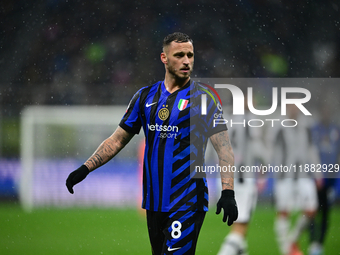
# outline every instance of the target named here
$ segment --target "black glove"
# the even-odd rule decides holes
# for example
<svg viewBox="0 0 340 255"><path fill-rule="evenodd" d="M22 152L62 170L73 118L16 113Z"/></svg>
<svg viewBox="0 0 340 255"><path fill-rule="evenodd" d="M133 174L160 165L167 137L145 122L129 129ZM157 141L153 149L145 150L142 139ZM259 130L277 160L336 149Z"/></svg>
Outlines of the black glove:
<svg viewBox="0 0 340 255"><path fill-rule="evenodd" d="M238 211L236 202L234 196L234 191L232 190L222 190L221 197L217 203L217 207L216 214L220 214L222 207L224 211L223 222L227 222L226 221L228 217L228 223L227 221L228 226L232 226L233 222L237 220L238 216Z"/></svg>
<svg viewBox="0 0 340 255"><path fill-rule="evenodd" d="M86 177L89 173L89 169L84 165L82 165L76 170L69 174L69 175L66 181L66 185L69 192L72 194L74 193L73 188L74 185L80 182L86 178Z"/></svg>

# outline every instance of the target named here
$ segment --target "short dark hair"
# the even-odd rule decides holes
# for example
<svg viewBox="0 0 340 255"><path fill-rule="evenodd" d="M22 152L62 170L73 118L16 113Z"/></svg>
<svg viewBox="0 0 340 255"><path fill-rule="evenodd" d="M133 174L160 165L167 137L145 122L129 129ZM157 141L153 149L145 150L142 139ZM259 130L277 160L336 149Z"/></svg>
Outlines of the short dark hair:
<svg viewBox="0 0 340 255"><path fill-rule="evenodd" d="M186 34L179 32L175 32L173 33L168 35L164 38L163 43L163 48L169 45L174 41L180 43L185 42L189 42L193 43L193 40Z"/></svg>

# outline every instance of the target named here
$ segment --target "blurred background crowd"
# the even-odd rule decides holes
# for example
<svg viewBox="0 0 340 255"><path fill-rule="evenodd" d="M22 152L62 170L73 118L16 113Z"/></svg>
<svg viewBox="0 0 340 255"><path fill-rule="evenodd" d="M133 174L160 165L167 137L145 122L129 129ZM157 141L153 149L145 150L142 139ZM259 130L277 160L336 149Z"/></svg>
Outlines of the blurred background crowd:
<svg viewBox="0 0 340 255"><path fill-rule="evenodd" d="M163 78L164 68L159 59L163 37L174 31L185 32L193 38L196 56L193 76L198 77L340 77L340 40L339 5L337 1L326 0L302 1L271 0L193 1L110 1L50 0L15 1L5 0L0 2L0 116L3 121L2 134L8 134L18 129L12 120L19 117L23 108L28 105L104 105L121 104L126 105L135 91L143 86L148 85ZM8 151L10 156L12 143L8 143L1 151ZM9 139L6 135L2 135L3 145Z"/></svg>

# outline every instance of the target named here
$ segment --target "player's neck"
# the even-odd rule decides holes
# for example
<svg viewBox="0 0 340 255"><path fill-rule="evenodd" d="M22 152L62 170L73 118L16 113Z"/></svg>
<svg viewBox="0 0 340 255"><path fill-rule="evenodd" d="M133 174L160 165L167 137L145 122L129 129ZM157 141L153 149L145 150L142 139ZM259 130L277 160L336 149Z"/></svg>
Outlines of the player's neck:
<svg viewBox="0 0 340 255"><path fill-rule="evenodd" d="M190 77L184 80L182 79L177 79L174 77L169 77L169 75L166 75L164 80L164 84L166 89L169 93L173 93L174 92L186 85L187 83L190 79Z"/></svg>

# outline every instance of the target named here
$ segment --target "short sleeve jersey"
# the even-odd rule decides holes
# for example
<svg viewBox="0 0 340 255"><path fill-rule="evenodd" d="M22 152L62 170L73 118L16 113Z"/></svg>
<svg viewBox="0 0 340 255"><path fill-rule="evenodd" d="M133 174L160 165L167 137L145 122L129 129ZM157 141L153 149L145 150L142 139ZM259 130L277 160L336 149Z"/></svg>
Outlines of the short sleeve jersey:
<svg viewBox="0 0 340 255"><path fill-rule="evenodd" d="M138 134L143 127L145 138L145 144L143 168L143 198L142 207L147 210L165 212L193 210L208 211L208 193L207 182L205 178L192 178L191 171L195 165L204 166L204 157L207 141L210 136L221 131L227 130L227 125L223 122L222 108L217 94L208 86L192 81L173 93L169 93L164 86L164 82L160 81L150 86L142 88L134 95L119 125L128 132Z"/></svg>

